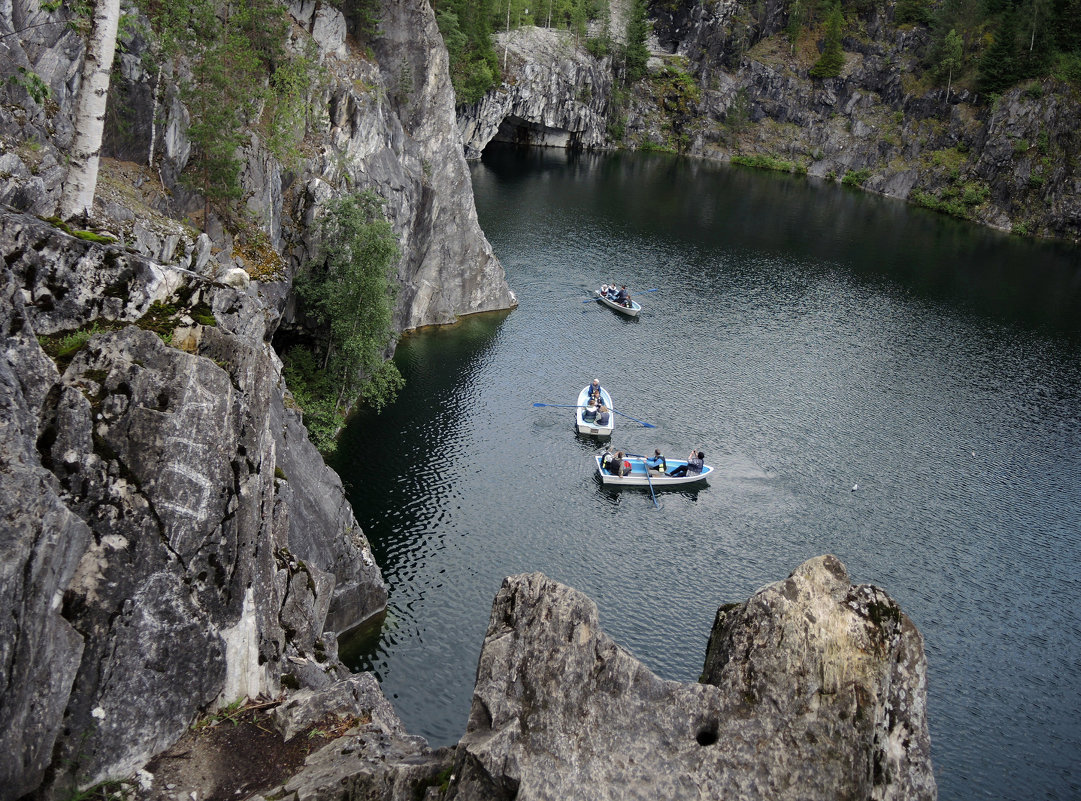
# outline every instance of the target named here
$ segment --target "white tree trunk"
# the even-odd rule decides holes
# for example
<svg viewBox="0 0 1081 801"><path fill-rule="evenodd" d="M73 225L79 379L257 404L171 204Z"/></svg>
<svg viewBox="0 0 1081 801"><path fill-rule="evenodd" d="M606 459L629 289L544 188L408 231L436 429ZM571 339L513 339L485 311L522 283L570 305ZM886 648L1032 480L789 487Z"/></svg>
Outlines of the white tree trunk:
<svg viewBox="0 0 1081 801"><path fill-rule="evenodd" d="M64 221L80 214L90 215L96 186L110 75L115 49L120 10L120 0L95 0L93 23L84 63L75 121L76 137L71 151L70 166L61 197L59 215Z"/></svg>

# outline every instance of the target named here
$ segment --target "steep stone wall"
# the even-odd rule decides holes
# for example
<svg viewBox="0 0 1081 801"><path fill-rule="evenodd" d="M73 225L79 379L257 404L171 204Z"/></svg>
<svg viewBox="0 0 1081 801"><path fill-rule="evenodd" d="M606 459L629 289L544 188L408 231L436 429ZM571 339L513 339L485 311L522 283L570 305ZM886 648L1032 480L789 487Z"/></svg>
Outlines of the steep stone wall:
<svg viewBox="0 0 1081 801"><path fill-rule="evenodd" d="M1072 122L1081 116L1081 97L1075 88L1050 79L1013 88L994 100L954 86L950 92L921 78L930 37L927 28L893 25L893 4L870 7L850 25L855 34L844 38L845 64L840 77L817 81L808 76L822 44L807 30L795 46L786 38L787 10L784 2L682 0L651 3L650 13L661 58L650 59L652 75L630 87L627 101L612 104L613 63L593 59L564 33L528 28L495 36L499 53L509 52L504 81L475 104L457 110L467 157L476 159L491 140L561 147L660 149L724 161L740 158L837 182L855 172L849 183L1001 229L1031 235L1081 241L1081 133Z"/></svg>
<svg viewBox="0 0 1081 801"><path fill-rule="evenodd" d="M182 268L164 267L113 246L83 242L27 215L0 214L3 357L0 364L5 446L0 464L3 509L17 523L4 539L5 591L13 612L0 623L3 737L11 739L0 796L14 799L46 780L57 790L129 773L177 738L198 712L219 701L279 694L286 674L307 686L324 686L340 676L333 636L323 634L328 612L354 623L383 610L387 592L338 482L293 421L282 426L283 387L280 362L267 342L263 308L257 298ZM90 334L75 356L46 357L41 346L58 347L74 329ZM295 501L310 493L332 500L314 505Z"/></svg>
<svg viewBox="0 0 1081 801"><path fill-rule="evenodd" d="M607 61L598 61L576 46L573 37L566 31L528 27L496 34L496 50L506 59L511 78L490 91L477 103L459 110L458 122L467 158L477 159L489 141L504 141L540 146L593 149L604 146L607 141L606 126L612 79Z"/></svg>
<svg viewBox="0 0 1081 801"><path fill-rule="evenodd" d="M515 298L476 220L468 174L454 118L444 50L426 0L386 0L375 62L347 39L345 19L330 3L296 0L291 6L295 46L314 41L326 72L300 162L287 167L275 160L254 131L242 149L243 216L266 236L263 248L212 212L201 235L187 223L203 204L180 180L192 152L176 73L147 73L138 36L118 55L94 220L121 240L117 244L83 241L30 215L52 214L62 185L83 45L63 15L41 11L36 0L15 0L0 7L6 57L0 70L0 339L0 515L10 522L0 543L3 596L11 613L0 624L0 745L11 758L0 761L0 801L32 793L53 797L133 770L175 740L200 712L241 697L275 696L287 686L324 687L344 675L333 635L385 609L387 591L337 476L312 447L282 379L281 364L269 342L280 324L292 318L291 277L312 251L311 222L321 202L368 188L383 197L403 251L395 322L399 330L454 321L460 315L514 306ZM35 102L17 78L33 74L50 89ZM76 335L86 344L59 356L63 338ZM406 91L404 59L412 66L412 88Z"/></svg>

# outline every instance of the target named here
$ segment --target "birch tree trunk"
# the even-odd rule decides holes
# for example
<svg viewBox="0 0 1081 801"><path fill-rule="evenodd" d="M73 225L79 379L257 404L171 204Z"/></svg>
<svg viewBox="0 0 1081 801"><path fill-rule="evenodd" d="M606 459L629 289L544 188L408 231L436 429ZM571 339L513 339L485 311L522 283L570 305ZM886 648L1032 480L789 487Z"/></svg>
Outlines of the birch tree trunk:
<svg viewBox="0 0 1081 801"><path fill-rule="evenodd" d="M115 49L120 11L120 0L95 0L93 22L83 67L82 79L77 105L75 121L76 136L71 153L70 165L61 196L59 215L64 221L81 214L90 215L96 187L110 75Z"/></svg>

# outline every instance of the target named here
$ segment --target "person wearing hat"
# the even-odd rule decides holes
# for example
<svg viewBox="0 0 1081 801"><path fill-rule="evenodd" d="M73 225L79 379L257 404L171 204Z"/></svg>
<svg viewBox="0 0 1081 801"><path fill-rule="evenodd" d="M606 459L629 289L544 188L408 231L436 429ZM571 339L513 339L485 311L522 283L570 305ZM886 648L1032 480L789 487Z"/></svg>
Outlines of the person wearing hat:
<svg viewBox="0 0 1081 801"><path fill-rule="evenodd" d="M601 386L598 379L594 378L588 389L587 400L594 400L598 403L600 403L602 398L601 393Z"/></svg>

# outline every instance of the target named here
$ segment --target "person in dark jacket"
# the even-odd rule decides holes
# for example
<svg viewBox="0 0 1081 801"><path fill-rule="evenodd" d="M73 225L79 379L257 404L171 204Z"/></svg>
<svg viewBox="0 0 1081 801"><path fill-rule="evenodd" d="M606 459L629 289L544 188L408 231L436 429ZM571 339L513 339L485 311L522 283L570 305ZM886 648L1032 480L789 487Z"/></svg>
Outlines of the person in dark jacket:
<svg viewBox="0 0 1081 801"><path fill-rule="evenodd" d="M602 401L598 406L595 421L598 426L608 426L610 419L610 412Z"/></svg>
<svg viewBox="0 0 1081 801"><path fill-rule="evenodd" d="M689 455L687 463L679 466L674 469L668 475L674 477L679 477L689 475L696 475L701 473L703 469L705 456L703 451L699 450L696 452L692 450Z"/></svg>

